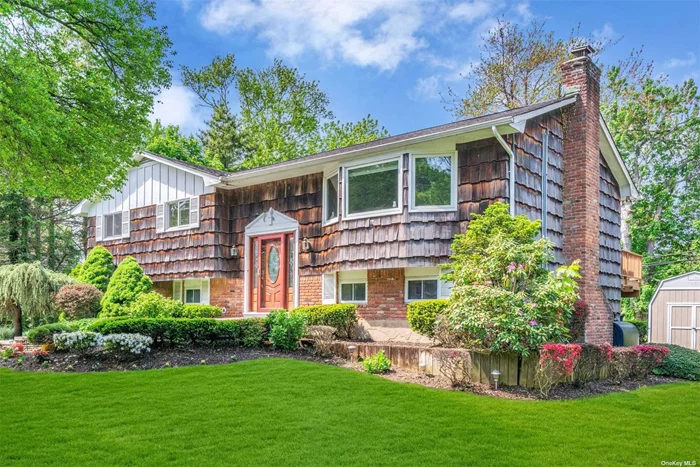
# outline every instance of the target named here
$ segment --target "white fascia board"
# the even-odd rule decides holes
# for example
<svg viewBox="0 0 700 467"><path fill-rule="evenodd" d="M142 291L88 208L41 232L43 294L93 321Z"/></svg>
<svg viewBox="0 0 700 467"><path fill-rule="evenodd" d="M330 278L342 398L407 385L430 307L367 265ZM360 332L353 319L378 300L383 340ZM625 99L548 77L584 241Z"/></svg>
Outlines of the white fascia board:
<svg viewBox="0 0 700 467"><path fill-rule="evenodd" d="M518 132L522 133L528 120L569 105L577 101L577 95L575 94L565 99L542 108L523 114L513 117L513 121L510 126L517 130Z"/></svg>
<svg viewBox="0 0 700 467"><path fill-rule="evenodd" d="M83 216L87 215L89 207L90 204L88 200L85 199L81 201L71 210L70 214L73 216Z"/></svg>
<svg viewBox="0 0 700 467"><path fill-rule="evenodd" d="M620 186L620 194L624 197L630 197L635 199L639 198L639 193L630 176L626 166L617 148L613 138L602 115L599 118L600 125L599 140L601 152L609 166Z"/></svg>

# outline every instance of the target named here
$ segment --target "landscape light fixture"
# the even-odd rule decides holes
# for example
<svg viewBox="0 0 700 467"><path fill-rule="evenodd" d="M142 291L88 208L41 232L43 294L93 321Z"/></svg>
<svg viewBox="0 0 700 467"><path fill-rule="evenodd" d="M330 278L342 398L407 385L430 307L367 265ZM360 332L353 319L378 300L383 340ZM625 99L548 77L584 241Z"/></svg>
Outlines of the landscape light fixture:
<svg viewBox="0 0 700 467"><path fill-rule="evenodd" d="M498 382L500 374L501 374L499 370L497 369L496 369L491 372L491 373L494 383L495 389L498 390Z"/></svg>

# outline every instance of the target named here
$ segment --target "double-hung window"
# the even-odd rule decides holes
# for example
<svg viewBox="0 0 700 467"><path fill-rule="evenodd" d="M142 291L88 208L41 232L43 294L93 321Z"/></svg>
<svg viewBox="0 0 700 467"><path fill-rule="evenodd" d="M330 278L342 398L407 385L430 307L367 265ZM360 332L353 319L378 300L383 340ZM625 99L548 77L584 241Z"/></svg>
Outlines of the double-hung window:
<svg viewBox="0 0 700 467"><path fill-rule="evenodd" d="M400 158L392 160L366 164L359 166L345 168L344 184L345 206L344 214L345 218L360 217L367 215L391 214L401 212L401 169Z"/></svg>
<svg viewBox="0 0 700 467"><path fill-rule="evenodd" d="M188 199L170 202L167 206L168 216L168 227L173 228L186 226L190 224L190 200Z"/></svg>
<svg viewBox="0 0 700 467"><path fill-rule="evenodd" d="M443 211L456 209L456 190L457 182L456 177L457 171L456 154L450 155L412 155L410 192L411 198L411 211Z"/></svg>
<svg viewBox="0 0 700 467"><path fill-rule="evenodd" d="M105 239L117 237L122 237L122 212L112 214L104 215L103 219L104 227L103 238Z"/></svg>

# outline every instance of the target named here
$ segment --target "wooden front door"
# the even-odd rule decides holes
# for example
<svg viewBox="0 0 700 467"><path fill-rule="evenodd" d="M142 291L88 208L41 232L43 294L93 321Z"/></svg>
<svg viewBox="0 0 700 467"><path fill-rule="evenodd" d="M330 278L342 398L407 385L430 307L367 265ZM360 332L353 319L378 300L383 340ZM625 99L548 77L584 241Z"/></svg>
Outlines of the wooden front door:
<svg viewBox="0 0 700 467"><path fill-rule="evenodd" d="M258 292L257 294L259 311L268 311L282 308L287 309L287 278L288 262L287 247L285 239L285 235L277 235L273 236L260 237L257 242L259 250L259 261L257 262L258 272Z"/></svg>

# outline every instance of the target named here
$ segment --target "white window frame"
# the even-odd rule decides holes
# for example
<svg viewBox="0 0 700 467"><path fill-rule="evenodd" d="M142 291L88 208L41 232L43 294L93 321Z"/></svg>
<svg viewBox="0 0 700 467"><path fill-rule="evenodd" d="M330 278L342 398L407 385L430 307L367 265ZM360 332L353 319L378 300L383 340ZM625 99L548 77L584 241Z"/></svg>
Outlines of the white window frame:
<svg viewBox="0 0 700 467"><path fill-rule="evenodd" d="M369 293L368 287L368 283L367 279L347 279L339 281L337 293L338 293L338 299L339 303L360 304L367 304L367 301ZM348 285L351 284L365 284L365 300L342 300L342 285Z"/></svg>
<svg viewBox="0 0 700 467"><path fill-rule="evenodd" d="M193 229L198 227L199 222L192 223L192 208L194 199L199 200L199 195L195 197L189 197L181 198L163 203L164 208L163 211L163 220L165 227L164 231L175 231ZM182 202L183 201L189 201L189 212L188 216L190 221L186 224L175 226L170 226L170 216L169 207L173 204ZM199 219L199 206L195 210Z"/></svg>
<svg viewBox="0 0 700 467"><path fill-rule="evenodd" d="M409 212L451 212L457 210L457 198L458 154L456 150L454 153L411 153L409 157ZM415 199L416 192L415 187L415 160L419 158L429 158L432 157L451 157L451 189L450 193L451 201L450 205L438 206L415 206Z"/></svg>
<svg viewBox="0 0 700 467"><path fill-rule="evenodd" d="M367 218L387 215L400 214L403 209L403 154L393 154L391 155L386 155L375 158L368 158L352 163L345 164L342 168L343 178L343 220L349 220ZM398 169L397 208L384 209L353 214L350 214L348 206L349 202L348 190L349 186L349 171L355 169L375 165L393 162L398 162Z"/></svg>
<svg viewBox="0 0 700 467"><path fill-rule="evenodd" d="M432 300L423 298L419 299L409 299L408 294L408 285L409 281L420 281L433 280L437 281L437 295L436 299L442 299L442 282L439 277L440 276L409 276L405 277L404 296L404 303L410 303L415 301Z"/></svg>
<svg viewBox="0 0 700 467"><path fill-rule="evenodd" d="M208 278L191 278L189 279L179 279L173 281L173 299L185 305L210 305L211 301L211 280ZM200 290L200 301L197 303L186 303L186 292L189 290ZM177 297L176 291L180 293Z"/></svg>
<svg viewBox="0 0 700 467"><path fill-rule="evenodd" d="M124 236L123 229L123 225L124 221L123 216L123 211L114 211L116 212L107 213L102 215L102 241L107 241L116 239L120 239ZM122 216L119 223L120 227L120 235L111 235L109 236L105 235L106 231L106 218L110 216L114 216L118 214Z"/></svg>
<svg viewBox="0 0 700 467"><path fill-rule="evenodd" d="M192 286L186 287L184 288L183 295L183 304L188 305L188 304L197 305L201 305L202 303L202 288L201 283L200 281L199 287ZM187 300L187 292L190 291L199 291L200 295L200 298L199 302L194 302L188 303Z"/></svg>
<svg viewBox="0 0 700 467"><path fill-rule="evenodd" d="M323 189L322 188L323 204L323 220L322 225L324 226L331 225L338 222L340 217L340 194L341 196L340 187L341 183L339 170L335 170L329 174L324 176ZM334 177L338 177L338 189L337 193L338 197L336 205L336 216L330 219L326 220L327 215L329 207L327 203L327 183L329 179Z"/></svg>

